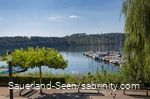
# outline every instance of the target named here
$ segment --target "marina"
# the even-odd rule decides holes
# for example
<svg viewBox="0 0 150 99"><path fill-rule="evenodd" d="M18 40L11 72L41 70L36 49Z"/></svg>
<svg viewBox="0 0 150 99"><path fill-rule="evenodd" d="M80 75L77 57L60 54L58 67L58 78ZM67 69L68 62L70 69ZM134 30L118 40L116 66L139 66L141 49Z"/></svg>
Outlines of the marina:
<svg viewBox="0 0 150 99"><path fill-rule="evenodd" d="M103 61L108 63L112 63L116 65L123 66L121 65L125 63L124 57L123 59L123 54L119 52L114 51L104 52L89 51L85 52L82 54L88 57L92 57L91 58L99 61Z"/></svg>

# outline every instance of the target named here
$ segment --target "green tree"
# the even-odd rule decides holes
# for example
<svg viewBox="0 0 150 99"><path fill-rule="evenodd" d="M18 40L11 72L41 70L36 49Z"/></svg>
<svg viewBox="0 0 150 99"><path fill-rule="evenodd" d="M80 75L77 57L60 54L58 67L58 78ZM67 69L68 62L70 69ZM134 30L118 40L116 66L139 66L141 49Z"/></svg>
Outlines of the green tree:
<svg viewBox="0 0 150 99"><path fill-rule="evenodd" d="M150 43L149 44L150 40L150 1L148 0L124 0L123 3L122 7L122 11L125 17L125 28L126 36L124 49L125 53L126 64L121 70L122 74L123 72L125 78L128 82L137 83L144 85L148 85L150 82Z"/></svg>
<svg viewBox="0 0 150 99"><path fill-rule="evenodd" d="M66 60L64 60L63 55L59 54L57 50L51 48L47 48L43 47L43 48L36 47L35 49L32 47L28 47L28 50L25 50L21 48L22 49L16 49L12 54L12 65L14 66L18 66L18 65L23 67L24 68L31 68L38 67L40 72L40 85L42 84L42 71L41 67L44 66L48 66L49 68L60 69L65 69L67 67L68 61ZM41 85L40 88L40 93L42 93L42 90ZM7 54L4 59L7 60Z"/></svg>

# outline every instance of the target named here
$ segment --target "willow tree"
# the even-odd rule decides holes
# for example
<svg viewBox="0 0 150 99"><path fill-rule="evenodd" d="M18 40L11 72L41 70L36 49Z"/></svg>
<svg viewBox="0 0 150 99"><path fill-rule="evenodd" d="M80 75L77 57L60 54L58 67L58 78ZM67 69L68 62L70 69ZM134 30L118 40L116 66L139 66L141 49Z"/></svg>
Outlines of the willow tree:
<svg viewBox="0 0 150 99"><path fill-rule="evenodd" d="M37 67L39 68L40 78L40 93L42 93L42 87L41 89L42 79L42 71L41 67L44 66L48 66L49 68L60 69L65 69L67 66L68 62L63 57L63 55L59 54L57 50L50 48L44 48L46 47L41 48L37 47L35 49L32 47L30 47L26 50L22 49L23 48L19 49L16 49L12 54L12 65L14 66L18 66L18 65L24 68L32 68ZM7 54L4 59L7 61L8 60L7 58Z"/></svg>
<svg viewBox="0 0 150 99"><path fill-rule="evenodd" d="M124 49L125 53L126 64L122 69L123 72L127 81L133 83L137 83L141 84L146 85L150 84L150 0L125 0L123 1L122 10L123 15L124 13L125 21L125 28L126 36Z"/></svg>

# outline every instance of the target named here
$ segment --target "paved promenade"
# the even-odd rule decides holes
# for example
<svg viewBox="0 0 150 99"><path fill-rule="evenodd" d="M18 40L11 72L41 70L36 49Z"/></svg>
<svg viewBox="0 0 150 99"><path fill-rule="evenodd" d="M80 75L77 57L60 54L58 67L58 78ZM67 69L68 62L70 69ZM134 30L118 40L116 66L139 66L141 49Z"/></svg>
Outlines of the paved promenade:
<svg viewBox="0 0 150 99"><path fill-rule="evenodd" d="M43 89L43 93L45 94L40 95L39 92L39 90L35 90L35 92L33 94L29 95L27 94L29 90L27 90L22 94L24 95L20 96L19 95L20 90L13 90L14 94L14 99L150 99L150 97L146 97L146 93L141 91L142 92L128 92L126 93L131 95L132 96L127 95L123 95L123 90L111 91L113 90L100 90L100 93L97 92L97 90L81 90L81 93L77 93L77 90L65 90L49 89ZM0 87L0 99L9 99L9 89L6 87ZM150 96L150 91L149 94Z"/></svg>

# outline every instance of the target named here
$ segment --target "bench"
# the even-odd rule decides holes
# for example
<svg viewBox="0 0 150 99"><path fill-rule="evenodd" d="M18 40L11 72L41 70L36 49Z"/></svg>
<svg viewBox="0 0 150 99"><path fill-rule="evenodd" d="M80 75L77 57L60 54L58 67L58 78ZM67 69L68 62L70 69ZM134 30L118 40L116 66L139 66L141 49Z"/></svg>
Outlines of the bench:
<svg viewBox="0 0 150 99"><path fill-rule="evenodd" d="M146 96L149 96L148 91L149 93L150 88L149 88L143 87L145 88L135 89L124 89L123 94L126 95L128 95L124 92L128 91L133 92L146 92Z"/></svg>
<svg viewBox="0 0 150 99"><path fill-rule="evenodd" d="M34 87L32 86L29 87L31 88L26 90L29 90L26 94L31 92L32 93L36 91L32 88ZM22 96L22 93L25 92L26 89L21 89L20 88L19 96ZM31 84L32 84L32 83L31 82Z"/></svg>

